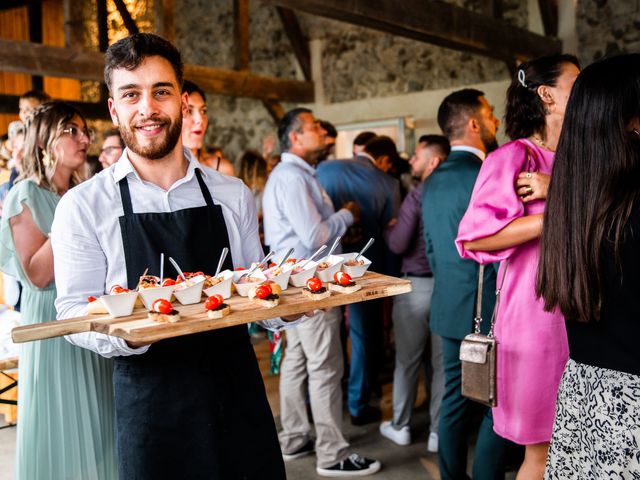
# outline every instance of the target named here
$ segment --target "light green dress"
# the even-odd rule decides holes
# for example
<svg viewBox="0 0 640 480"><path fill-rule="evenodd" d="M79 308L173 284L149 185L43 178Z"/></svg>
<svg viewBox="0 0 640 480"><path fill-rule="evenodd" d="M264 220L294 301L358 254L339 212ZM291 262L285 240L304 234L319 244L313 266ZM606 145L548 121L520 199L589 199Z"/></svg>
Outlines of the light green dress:
<svg viewBox="0 0 640 480"><path fill-rule="evenodd" d="M115 412L113 398L111 361L85 349L73 346L62 337L21 344L19 356L18 410L16 480L57 479L108 480L117 478L117 466L115 454ZM18 279L22 283L21 316L23 326L56 319L54 304L56 293L54 282L43 289L33 286L23 271L15 250L9 219L21 213L25 204L29 208L37 226L46 236L50 231L59 197L28 179L15 184L5 200L0 225L0 270Z"/></svg>

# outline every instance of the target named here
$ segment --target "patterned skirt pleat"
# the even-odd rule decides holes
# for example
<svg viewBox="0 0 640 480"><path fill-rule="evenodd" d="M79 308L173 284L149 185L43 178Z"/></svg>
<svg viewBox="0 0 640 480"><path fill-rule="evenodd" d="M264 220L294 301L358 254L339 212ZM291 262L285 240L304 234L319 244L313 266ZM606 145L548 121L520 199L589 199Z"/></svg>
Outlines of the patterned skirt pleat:
<svg viewBox="0 0 640 480"><path fill-rule="evenodd" d="M578 479L583 480L622 479L640 479L640 377L623 372L590 366L569 360L564 372L558 395L553 433L544 479Z"/></svg>

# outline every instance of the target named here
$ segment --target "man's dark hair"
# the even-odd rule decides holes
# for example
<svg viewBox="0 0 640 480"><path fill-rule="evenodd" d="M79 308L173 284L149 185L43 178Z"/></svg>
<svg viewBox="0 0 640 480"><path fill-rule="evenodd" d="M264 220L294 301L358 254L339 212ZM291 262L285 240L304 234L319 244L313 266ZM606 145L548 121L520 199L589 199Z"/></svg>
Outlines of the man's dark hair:
<svg viewBox="0 0 640 480"><path fill-rule="evenodd" d="M451 149L449 141L445 136L432 134L428 134L420 136L418 143L426 143L430 147L434 147L446 158L449 154Z"/></svg>
<svg viewBox="0 0 640 480"><path fill-rule="evenodd" d="M299 115L306 113L312 113L312 111L306 108L299 107L288 111L281 119L278 124L278 137L280 144L281 152L288 152L291 146L289 138L290 131L291 132L299 129L302 122L299 119Z"/></svg>
<svg viewBox="0 0 640 480"><path fill-rule="evenodd" d="M477 89L461 89L450 94L444 99L439 107L437 117L438 123L445 136L450 140L456 139L464 135L466 124L468 119L476 115L482 104L479 99L485 94Z"/></svg>
<svg viewBox="0 0 640 480"><path fill-rule="evenodd" d="M124 68L128 70L133 70L139 66L146 58L153 56L158 56L163 58L169 62L174 70L179 87L182 88L183 80L183 64L180 53L174 45L157 35L149 33L137 33L120 40L110 46L105 54L105 63L104 74L105 82L112 95L111 86L112 74L115 69Z"/></svg>
<svg viewBox="0 0 640 480"><path fill-rule="evenodd" d="M366 145L369 141L376 137L376 133L369 131L363 131L356 136L353 142L353 145L362 146Z"/></svg>
<svg viewBox="0 0 640 480"><path fill-rule="evenodd" d="M51 100L51 98L46 92L39 90L30 90L20 95L19 99L33 99L37 100L40 104L45 103Z"/></svg>
<svg viewBox="0 0 640 480"><path fill-rule="evenodd" d="M389 136L376 136L365 145L365 152L372 156L375 159L385 155L389 157L394 164L400 158L394 141Z"/></svg>
<svg viewBox="0 0 640 480"><path fill-rule="evenodd" d="M319 120L319 123L322 129L326 131L326 136L328 137L335 138L339 135L334 125L329 122L325 120Z"/></svg>
<svg viewBox="0 0 640 480"><path fill-rule="evenodd" d="M206 104L206 96L204 92L199 86L192 82L188 80L185 80L182 87L182 93L187 93L190 95L195 92L201 95L202 99Z"/></svg>
<svg viewBox="0 0 640 480"><path fill-rule="evenodd" d="M104 141L108 138L113 136L117 136L120 142L120 144L123 149L125 148L125 144L120 133L119 129L115 128L112 128L105 131L103 137L103 141Z"/></svg>

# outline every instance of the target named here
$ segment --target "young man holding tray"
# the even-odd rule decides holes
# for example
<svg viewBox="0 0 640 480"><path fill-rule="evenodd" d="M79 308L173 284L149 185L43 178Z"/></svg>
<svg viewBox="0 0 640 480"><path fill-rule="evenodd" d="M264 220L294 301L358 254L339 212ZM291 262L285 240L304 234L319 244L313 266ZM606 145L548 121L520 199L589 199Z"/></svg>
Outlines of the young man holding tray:
<svg viewBox="0 0 640 480"><path fill-rule="evenodd" d="M241 181L203 167L181 143L182 117L188 113L187 94L181 94L183 75L180 53L168 42L152 34L136 34L112 44L106 54L105 79L110 91L109 109L127 147L117 163L68 193L58 207L51 233L55 262L55 275L58 292L56 304L59 319L84 315L88 295L98 296L117 283L134 289L144 269L158 276L160 253L173 257L185 271L214 272L221 249L231 248L223 268L245 265L262 257L253 197ZM69 342L115 359L114 380L120 479L146 478L271 479L286 478L281 452L259 369L244 325L168 339L149 345L129 345L122 339L92 332L68 336ZM279 319L262 322L268 328L282 328L286 322ZM176 275L169 265L165 266L165 275Z"/></svg>

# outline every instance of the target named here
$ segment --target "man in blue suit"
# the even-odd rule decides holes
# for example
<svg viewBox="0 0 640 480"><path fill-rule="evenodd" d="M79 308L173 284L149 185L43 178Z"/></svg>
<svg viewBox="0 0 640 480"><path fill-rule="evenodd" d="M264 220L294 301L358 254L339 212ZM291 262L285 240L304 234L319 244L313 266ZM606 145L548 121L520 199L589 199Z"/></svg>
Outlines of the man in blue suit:
<svg viewBox="0 0 640 480"><path fill-rule="evenodd" d="M317 178L329 195L336 210L349 201L355 201L361 208L361 230L354 235L354 230L350 230L352 243L346 246L344 238L342 243L348 251L359 251L372 236L376 241L365 256L373 262L372 270L384 272L388 255L383 236L383 232L389 221L395 216L400 204L399 182L376 167L376 157L386 156L395 159L398 153L392 139L387 141L376 142L375 157L365 151L351 159L332 160L321 163L317 169ZM348 405L353 425L360 425L380 420L380 410L369 405L377 353L381 355L382 327L382 303L378 300L349 305L349 335L351 342L351 352L348 394Z"/></svg>
<svg viewBox="0 0 640 480"><path fill-rule="evenodd" d="M442 337L445 378L445 390L442 402L439 432L439 462L441 478L445 480L459 480L468 478L466 474L469 427L473 420L472 407L480 405L461 396L461 366L459 354L461 340L472 331L479 270L478 264L470 260L460 258L454 244L460 221L466 211L479 170L487 153L497 148L496 133L499 123L483 93L473 89L465 89L452 93L444 99L438 110L438 124L451 143L451 153L424 184L422 206L427 258L434 274L435 282L431 306L431 330ZM473 478L483 480L503 479L506 441L493 433L493 423L490 408L483 407L483 417L476 445ZM489 319L493 310L496 272L490 265L485 269L482 316ZM487 329L489 322L482 322Z"/></svg>

